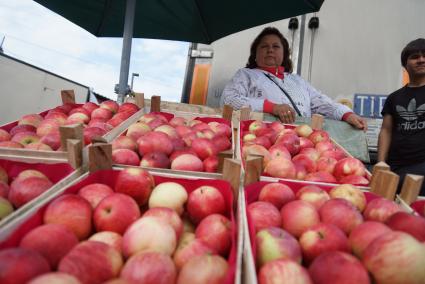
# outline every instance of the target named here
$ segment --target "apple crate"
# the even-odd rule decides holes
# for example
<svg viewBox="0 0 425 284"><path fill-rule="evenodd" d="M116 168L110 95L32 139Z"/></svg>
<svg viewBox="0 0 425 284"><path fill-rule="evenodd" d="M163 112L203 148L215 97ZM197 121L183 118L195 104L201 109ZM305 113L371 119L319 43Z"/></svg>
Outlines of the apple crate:
<svg viewBox="0 0 425 284"><path fill-rule="evenodd" d="M141 166L148 169L155 168L172 168L173 170L188 171L203 171L211 173L215 173L221 169L224 158L233 158L234 154L234 139L231 138L232 128L231 122L220 117L198 116L197 114L187 113L183 116L178 112L165 112L154 111L142 115L139 119L140 123L131 125L126 129L122 129L122 133L118 137L112 141L113 151L113 162L118 165ZM172 162L175 158L182 154L193 154L190 162L180 162L181 166L174 166ZM205 134L205 137L196 149L189 148L188 144L194 139L198 137L192 129L196 129L201 136ZM217 127L222 127L222 131L228 131L216 139L214 130L209 127L213 124ZM218 148L222 151L211 156L208 149L209 145L211 147ZM194 126L180 125L188 121L194 121ZM187 137L182 137L182 133L186 133ZM152 152L148 149L153 148L157 148ZM144 151L150 151L145 154L140 154ZM143 135L145 139L141 138ZM144 141L136 142L140 140Z"/></svg>
<svg viewBox="0 0 425 284"><path fill-rule="evenodd" d="M257 260L258 249L255 241L256 237L256 229L254 225L254 217L248 211L248 206L254 202L259 201L260 193L264 186L269 185L269 193L278 190L270 185L284 185L288 187L284 191L280 191L280 194L269 195L269 197L262 195L264 196L260 199L266 203L264 200L273 200L273 196L282 198L286 191L288 200L295 198L295 200L300 197L296 194L305 186L312 187L317 187L329 193L335 186L331 185L312 185L309 183L299 183L299 182L279 180L278 182L259 181L246 186L243 193L244 194L245 202L243 210L247 213L243 216L244 220L242 222L244 226L244 265L243 269L248 283L257 283L257 277L260 270L259 263ZM369 218L376 218L375 221L379 222L379 219L384 219L388 220L389 216L395 212L400 211L407 216L409 215L403 206L399 206L396 202L390 201L375 194L370 192L364 192L363 191L366 203L366 209L360 214L360 212L356 215L364 215L362 216L365 220L372 220ZM290 227L298 224L287 222L287 225L279 226L279 228L283 228L286 232L290 232L294 236L294 241L299 241L302 234L297 235L295 227ZM278 210L274 212L279 212L279 216L295 213L296 207L297 206L293 205L286 209L284 214L281 212L285 210ZM263 212L258 214L264 214L263 219L268 214L265 222L260 223L260 228L268 226L266 223L273 219L272 215L275 214ZM305 263L307 257L304 253L303 249L301 247L301 254L298 254L298 257L303 258L302 263L305 268L312 264L312 259L309 260L310 264ZM380 214L373 215L372 208L388 210L385 215L378 215ZM409 275L409 273L422 273L417 271L401 271L402 275ZM369 271L370 275L376 275L380 273L375 270L373 271ZM301 281L303 273L300 273L299 283L311 283ZM266 257L262 259L264 265L268 261ZM418 245L418 249L422 249L419 240L416 244ZM351 249L356 250L349 246L347 252L352 253ZM350 218L346 213L344 221L350 219ZM368 273L365 268L363 275L366 277ZM404 259L405 255L401 253L399 258ZM419 254L413 257L418 257L418 261L421 261ZM276 209L276 206L272 205L272 203L266 202L270 205ZM288 190L291 189L293 194L292 197ZM349 232L345 232L346 236L349 237ZM358 283L371 283L369 282L355 282ZM304 216L303 221L309 217ZM392 227L394 231L399 229ZM279 273L285 273L281 269ZM396 282L393 283L407 283L405 282ZM382 232L384 235L389 232ZM273 202L278 202L275 198ZM345 230L342 226L341 231ZM367 207L369 203L371 207ZM333 283L331 279L329 283ZM391 229L385 228L388 231ZM260 211L258 208L256 212ZM371 227L369 230L373 230ZM412 238L410 235L408 238ZM268 283L267 281L262 283ZM354 281L349 283L355 283ZM342 265L341 263L337 265ZM410 233L408 231L404 231ZM406 268L404 267L400 269Z"/></svg>
<svg viewBox="0 0 425 284"><path fill-rule="evenodd" d="M0 197L4 198L1 205L4 216L0 216L0 231L3 231L6 225L13 222L17 218L54 192L57 191L69 182L79 177L82 173L81 169L74 170L70 164L66 163L47 163L43 160L33 160L32 162L24 161L11 160L0 156ZM18 176L21 181L17 181Z"/></svg>
<svg viewBox="0 0 425 284"><path fill-rule="evenodd" d="M338 160L344 157L353 158L353 160L358 166L363 167L364 176L349 176L348 178L337 181L333 175L327 173L324 177L316 176L314 170L312 170L313 176L309 177L309 180L305 180L283 177L274 177L269 174L264 172L262 161L257 165L257 169L261 169L260 179L268 181L287 180L297 180L303 183L320 184L325 185L329 184L333 185L345 183L353 184L362 188L367 189L371 178L370 172L366 169L361 161L354 158L341 146L330 137L330 141L331 141L335 150L329 150L338 156ZM285 129L293 130L297 127L296 125L284 124L276 121L271 123L259 121L265 128L261 130L257 130L259 140L263 139L263 142L259 141L253 143L259 145L253 147L245 154L241 153L244 141L244 136L251 133L249 130L251 124L258 120L245 120L240 122L239 132L237 145L238 149L236 149L237 157L243 161L245 171L247 171L245 159L249 156L251 158L266 157L270 155L270 154L266 147L274 146L267 137L270 133L271 129L275 127L282 130ZM298 163L305 166L305 168L309 167L308 161L299 156ZM314 146L310 147L306 146L306 148L315 148L314 144L308 139L304 138L306 144L310 142ZM289 155L295 158L294 154L286 153L278 153L274 155ZM326 131L321 132L328 136ZM257 139L254 134L254 136L250 138ZM269 145L262 146L261 143ZM307 175L308 171L303 174ZM278 148L276 152L279 152Z"/></svg>
<svg viewBox="0 0 425 284"><path fill-rule="evenodd" d="M20 216L20 218L9 224L0 232L0 257L3 250L19 246L23 238L31 231L43 225L43 221L44 215L49 205L61 198L72 196L77 196L80 189L88 185L100 183L114 189L121 170L114 169L112 170L100 170L93 173L87 173L82 176L45 199L43 203L36 204L29 210ZM212 186L218 189L224 199L225 207L225 211L224 215L230 220L231 226L231 247L226 258L228 266L224 283L239 283L240 276L239 267L241 259L237 254L241 254L242 240L238 240L238 230L234 214L235 209L234 207L233 192L230 183L223 180L202 179L195 177L186 177L182 178L170 177L161 173L156 174L151 172L154 180L155 186L168 182L173 182L182 186L186 191L189 194L201 186ZM95 230L93 213L90 208L88 215L87 220L79 216L78 224L89 224L90 232L87 234L91 237ZM85 267L89 270L87 274L91 274L98 275L99 268L95 264L91 267ZM158 231L152 235L169 239L167 234L163 234ZM139 208L142 216L148 208L145 205ZM26 267L20 265L19 271L22 273L26 272ZM115 270L115 275L106 277L107 278L116 278L120 275ZM162 268L159 277L167 277ZM137 171L148 172L139 168L131 168ZM61 245L65 246L64 238L60 238ZM89 237L85 236L80 239L81 243ZM101 266L105 266L105 261L100 261ZM73 208L68 208L63 212L69 212ZM87 201L83 201L90 207L91 207ZM174 233L170 226L167 227ZM63 221L66 217L61 217L64 219L58 219ZM89 263L97 263L94 260ZM77 212L84 212L84 209ZM109 208L105 212L110 212ZM132 199L135 205L137 203Z"/></svg>

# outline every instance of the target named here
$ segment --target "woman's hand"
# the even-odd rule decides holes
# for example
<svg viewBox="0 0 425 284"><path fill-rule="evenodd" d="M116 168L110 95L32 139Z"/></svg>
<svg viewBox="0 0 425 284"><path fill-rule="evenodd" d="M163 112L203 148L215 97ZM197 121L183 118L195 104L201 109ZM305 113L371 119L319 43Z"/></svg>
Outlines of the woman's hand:
<svg viewBox="0 0 425 284"><path fill-rule="evenodd" d="M344 120L348 123L354 127L362 130L367 131L367 123L365 119L359 116L354 113L352 113Z"/></svg>
<svg viewBox="0 0 425 284"><path fill-rule="evenodd" d="M273 114L278 117L284 123L293 123L295 120L295 110L292 108L287 104L277 104L273 106Z"/></svg>

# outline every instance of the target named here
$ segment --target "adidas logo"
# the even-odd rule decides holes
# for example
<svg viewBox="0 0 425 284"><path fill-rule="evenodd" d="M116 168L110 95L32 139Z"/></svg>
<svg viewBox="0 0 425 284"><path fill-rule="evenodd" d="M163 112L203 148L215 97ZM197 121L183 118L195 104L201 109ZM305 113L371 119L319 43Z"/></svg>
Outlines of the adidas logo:
<svg viewBox="0 0 425 284"><path fill-rule="evenodd" d="M423 104L418 107L416 105L416 99L411 99L407 107L407 109L402 106L398 105L396 106L396 110L402 118L408 121L412 121L417 119L417 118L425 113L425 104Z"/></svg>

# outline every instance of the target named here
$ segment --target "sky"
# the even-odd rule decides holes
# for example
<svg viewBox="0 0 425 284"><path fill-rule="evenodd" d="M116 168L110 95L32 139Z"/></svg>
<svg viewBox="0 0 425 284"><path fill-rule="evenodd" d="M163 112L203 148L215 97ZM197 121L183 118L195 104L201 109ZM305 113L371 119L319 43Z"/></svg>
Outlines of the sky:
<svg viewBox="0 0 425 284"><path fill-rule="evenodd" d="M69 79L93 88L95 92L112 99L117 98L113 88L119 81L119 77L122 47L122 38L98 38L83 29L35 2L28 0L0 0L0 44L4 36L3 53ZM186 66L189 43L184 42L144 39L133 39L129 76L129 85L131 80L131 73L138 73L140 77L135 77L133 88L135 92L143 92L147 98L153 95L160 95L164 101L180 101Z"/></svg>

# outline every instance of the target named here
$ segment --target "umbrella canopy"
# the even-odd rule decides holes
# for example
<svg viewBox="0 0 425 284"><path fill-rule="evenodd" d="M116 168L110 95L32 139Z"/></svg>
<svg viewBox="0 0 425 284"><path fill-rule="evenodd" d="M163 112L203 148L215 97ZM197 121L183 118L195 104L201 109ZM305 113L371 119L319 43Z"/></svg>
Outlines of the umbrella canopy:
<svg viewBox="0 0 425 284"><path fill-rule="evenodd" d="M134 28L133 37L142 38L175 40L209 44L218 39L239 31L263 24L319 10L324 0L137 0L135 8ZM122 37L126 11L126 0L33 0L44 6L74 23L98 37Z"/></svg>

